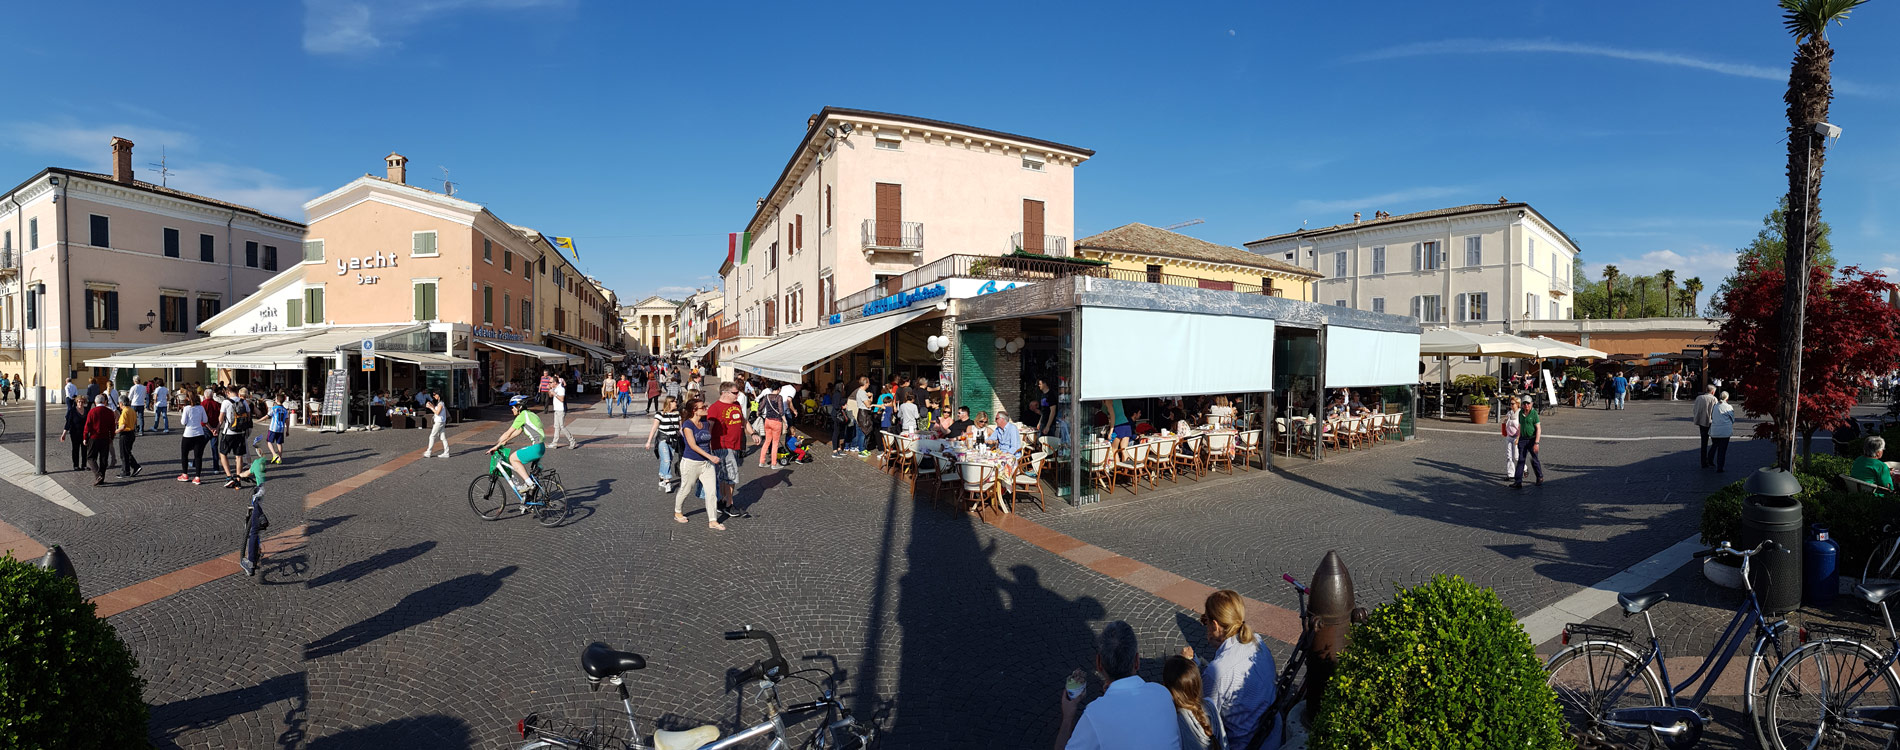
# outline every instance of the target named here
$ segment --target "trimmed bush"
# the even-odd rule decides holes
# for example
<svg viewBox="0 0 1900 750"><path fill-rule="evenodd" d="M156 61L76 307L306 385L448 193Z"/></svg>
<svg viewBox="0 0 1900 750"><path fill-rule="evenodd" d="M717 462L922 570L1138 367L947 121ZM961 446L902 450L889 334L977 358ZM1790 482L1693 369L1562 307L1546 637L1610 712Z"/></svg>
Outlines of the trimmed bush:
<svg viewBox="0 0 1900 750"><path fill-rule="evenodd" d="M1797 497L1802 503L1805 523L1828 526L1833 539L1839 544L1842 564L1859 564L1880 540L1879 530L1882 524L1895 519L1894 499L1844 491L1834 485L1834 477L1850 472L1853 459L1829 454L1816 453L1797 459L1795 475L1804 489ZM1705 499L1700 522L1701 542L1711 547L1723 541L1737 541L1743 503L1748 494L1744 489L1745 480L1739 480L1721 488ZM1716 558L1724 564L1739 565L1733 558Z"/></svg>
<svg viewBox="0 0 1900 750"><path fill-rule="evenodd" d="M1351 641L1327 687L1326 698L1319 706L1310 746L1316 750L1473 750L1569 748L1559 710L1529 637L1494 592L1453 576L1440 576L1428 583L1398 592L1393 601L1373 611L1368 621L1351 629Z"/></svg>
<svg viewBox="0 0 1900 750"><path fill-rule="evenodd" d="M137 674L137 661L109 623L96 617L94 605L82 598L76 582L30 564L0 555L0 656L0 748L119 748L147 746L147 708L141 697L143 681Z"/></svg>

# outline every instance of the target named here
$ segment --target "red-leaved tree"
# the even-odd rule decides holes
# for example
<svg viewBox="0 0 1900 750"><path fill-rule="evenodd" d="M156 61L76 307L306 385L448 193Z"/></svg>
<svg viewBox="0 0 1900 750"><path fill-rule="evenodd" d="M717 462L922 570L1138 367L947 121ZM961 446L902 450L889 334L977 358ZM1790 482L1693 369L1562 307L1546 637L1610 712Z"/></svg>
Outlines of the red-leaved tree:
<svg viewBox="0 0 1900 750"><path fill-rule="evenodd" d="M1850 266L1831 276L1829 267L1811 266L1803 341L1797 433L1801 435L1804 453L1816 429L1831 428L1844 422L1858 399L1859 389L1873 375L1889 372L1900 364L1900 313L1887 297L1896 287L1881 275ZM1728 316L1715 337L1723 357L1711 361L1711 373L1730 382L1731 397L1748 415L1772 417L1779 395L1776 351L1784 336L1777 313L1784 295L1784 271L1780 264L1767 264L1754 257L1745 257L1734 282L1716 303ZM1755 425L1755 438L1776 438L1776 426L1770 421ZM1788 445L1777 446L1784 456Z"/></svg>

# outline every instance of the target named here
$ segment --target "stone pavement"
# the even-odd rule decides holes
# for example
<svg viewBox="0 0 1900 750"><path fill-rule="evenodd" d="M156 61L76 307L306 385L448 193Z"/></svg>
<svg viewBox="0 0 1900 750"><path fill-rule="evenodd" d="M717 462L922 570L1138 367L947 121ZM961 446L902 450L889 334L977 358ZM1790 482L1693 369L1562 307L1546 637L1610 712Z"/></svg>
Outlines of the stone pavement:
<svg viewBox="0 0 1900 750"><path fill-rule="evenodd" d="M461 447L454 458L398 461L419 449L423 432L297 433L267 501L275 530L302 529L267 558L262 576L213 576L110 617L140 658L159 747L506 747L515 720L533 710L613 724L619 707L607 694L587 691L576 658L591 640L645 653L651 666L629 680L642 726L757 721L757 707L726 690L729 671L763 656L758 643L721 641L719 632L747 623L775 631L796 666L837 669L856 712L881 717L891 747L1047 746L1055 728L1055 696L1066 672L1089 661L1093 633L1105 620L1126 619L1138 630L1151 679L1162 656L1203 638L1191 606L1154 592L1179 583L1233 588L1268 605L1294 606L1279 573L1306 577L1327 549L1340 549L1368 607L1435 573L1460 573L1498 590L1522 617L1692 534L1700 497L1720 481L1695 469L1692 441L1547 441L1549 485L1515 492L1503 487L1496 433L1470 425L1336 458L1289 473L1225 477L1083 509L1053 504L996 526L911 499L908 488L862 461L825 459L789 470L742 469L741 503L755 515L713 533L696 510L687 525L670 522L671 498L656 492L645 421L576 413L585 449L549 452L578 508L566 525L546 530L521 517L484 522L466 508L465 487L484 469L480 451ZM170 467L119 488L55 477L99 515L88 519L34 498L0 495L0 519L43 543L66 543L89 596L99 596L231 554L241 533L243 494L171 482ZM1559 413L1547 423L1553 434L1611 437L1682 434L1688 406L1637 402L1627 412ZM379 467L386 472L305 512L300 500ZM1059 555L1060 537L1110 555ZM139 442L157 458L177 446L163 436ZM1743 466L1749 451L1768 451L1743 442L1731 458ZM807 698L807 688L786 682L788 700ZM1287 644L1269 641L1283 661Z"/></svg>

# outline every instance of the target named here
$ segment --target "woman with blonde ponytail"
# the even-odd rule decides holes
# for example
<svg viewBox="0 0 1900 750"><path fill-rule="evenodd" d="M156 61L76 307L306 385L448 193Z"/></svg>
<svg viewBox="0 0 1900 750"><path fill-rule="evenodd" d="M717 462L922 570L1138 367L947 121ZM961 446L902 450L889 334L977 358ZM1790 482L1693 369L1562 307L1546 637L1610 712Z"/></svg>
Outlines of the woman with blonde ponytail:
<svg viewBox="0 0 1900 750"><path fill-rule="evenodd" d="M1202 665L1203 696L1215 709L1214 721L1225 728L1225 747L1245 749L1258 731L1269 732L1260 747L1275 748L1281 743L1282 730L1275 717L1265 716L1276 699L1276 666L1271 652L1247 624L1243 597L1234 590L1218 590L1206 597L1201 622L1206 629L1208 642L1216 645L1211 659L1198 659L1191 647L1183 649L1181 655Z"/></svg>

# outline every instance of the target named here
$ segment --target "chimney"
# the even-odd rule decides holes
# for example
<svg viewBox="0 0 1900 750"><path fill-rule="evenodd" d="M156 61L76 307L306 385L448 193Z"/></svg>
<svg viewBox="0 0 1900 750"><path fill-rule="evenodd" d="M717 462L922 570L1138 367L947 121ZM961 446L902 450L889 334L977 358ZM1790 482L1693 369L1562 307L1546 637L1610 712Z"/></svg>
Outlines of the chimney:
<svg viewBox="0 0 1900 750"><path fill-rule="evenodd" d="M400 184L406 184L406 166L407 158L393 152L386 158L387 174L387 179Z"/></svg>
<svg viewBox="0 0 1900 750"><path fill-rule="evenodd" d="M1355 212L1353 215L1353 223L1357 224L1361 222L1361 212Z"/></svg>
<svg viewBox="0 0 1900 750"><path fill-rule="evenodd" d="M113 153L113 179L117 182L124 184L132 184L134 177L134 171L132 167L132 150L134 143L126 139L114 136L110 143Z"/></svg>

